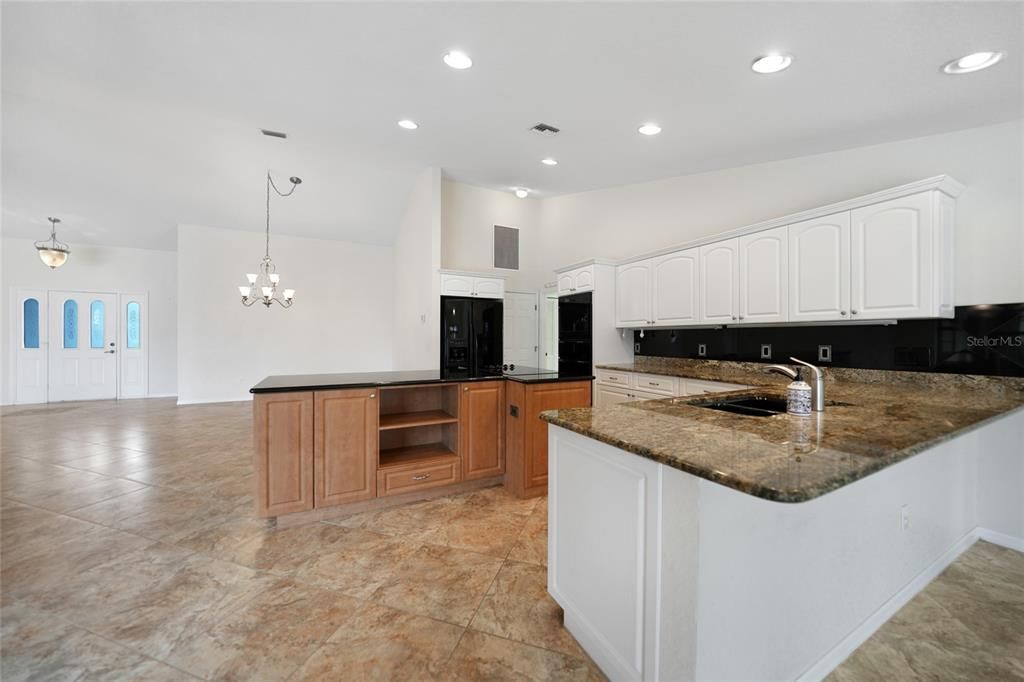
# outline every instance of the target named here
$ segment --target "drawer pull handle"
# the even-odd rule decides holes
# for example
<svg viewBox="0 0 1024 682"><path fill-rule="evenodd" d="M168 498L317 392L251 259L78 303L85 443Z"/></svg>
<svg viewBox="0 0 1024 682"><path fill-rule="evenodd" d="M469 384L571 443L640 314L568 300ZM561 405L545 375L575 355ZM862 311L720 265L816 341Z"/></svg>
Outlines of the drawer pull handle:
<svg viewBox="0 0 1024 682"><path fill-rule="evenodd" d="M417 475L412 477L413 482L414 481L418 481L425 480L429 478L430 478L430 474L420 474L422 475Z"/></svg>

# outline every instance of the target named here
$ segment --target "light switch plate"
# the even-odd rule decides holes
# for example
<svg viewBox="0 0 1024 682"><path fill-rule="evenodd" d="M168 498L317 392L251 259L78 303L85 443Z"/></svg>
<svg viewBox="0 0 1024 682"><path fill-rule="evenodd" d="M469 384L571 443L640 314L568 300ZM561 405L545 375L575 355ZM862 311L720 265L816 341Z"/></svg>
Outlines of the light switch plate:
<svg viewBox="0 0 1024 682"><path fill-rule="evenodd" d="M761 344L760 351L760 358L763 359L770 360L772 357L772 344Z"/></svg>
<svg viewBox="0 0 1024 682"><path fill-rule="evenodd" d="M639 344L638 342L634 344L634 352L636 353L640 353L640 342Z"/></svg>
<svg viewBox="0 0 1024 682"><path fill-rule="evenodd" d="M831 345L818 345L818 362L832 362L832 349Z"/></svg>
<svg viewBox="0 0 1024 682"><path fill-rule="evenodd" d="M698 357L706 357L707 353L707 351L706 344L698 344Z"/></svg>

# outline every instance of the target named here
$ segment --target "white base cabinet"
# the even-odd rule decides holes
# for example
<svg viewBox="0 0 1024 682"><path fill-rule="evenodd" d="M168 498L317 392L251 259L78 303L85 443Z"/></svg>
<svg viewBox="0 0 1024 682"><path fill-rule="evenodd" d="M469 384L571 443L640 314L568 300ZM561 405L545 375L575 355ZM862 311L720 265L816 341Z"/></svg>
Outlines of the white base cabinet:
<svg viewBox="0 0 1024 682"><path fill-rule="evenodd" d="M592 394L595 408L640 400L650 400L738 390L748 388L743 385L647 373L629 372L599 368L596 373Z"/></svg>

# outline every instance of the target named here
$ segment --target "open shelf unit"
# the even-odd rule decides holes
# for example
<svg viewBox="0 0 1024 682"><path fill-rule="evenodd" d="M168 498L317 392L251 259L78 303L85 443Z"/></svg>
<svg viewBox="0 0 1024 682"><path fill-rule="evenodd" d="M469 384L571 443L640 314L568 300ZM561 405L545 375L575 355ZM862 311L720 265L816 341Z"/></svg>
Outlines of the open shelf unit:
<svg viewBox="0 0 1024 682"><path fill-rule="evenodd" d="M459 384L435 384L437 385L383 387L380 391L379 436L379 453L378 468L384 469L458 459L459 425Z"/></svg>

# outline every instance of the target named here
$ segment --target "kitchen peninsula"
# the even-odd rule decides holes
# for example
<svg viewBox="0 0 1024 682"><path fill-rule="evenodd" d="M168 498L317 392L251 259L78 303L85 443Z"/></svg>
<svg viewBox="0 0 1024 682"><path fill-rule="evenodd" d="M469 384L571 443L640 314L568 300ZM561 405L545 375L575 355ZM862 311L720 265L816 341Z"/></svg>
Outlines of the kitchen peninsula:
<svg viewBox="0 0 1024 682"><path fill-rule="evenodd" d="M502 483L517 497L543 495L547 489L547 425L538 416L544 410L591 405L591 376L570 376L534 368L515 368L502 374L479 376L433 370L368 373L270 376L253 387L257 515L302 522Z"/></svg>
<svg viewBox="0 0 1024 682"><path fill-rule="evenodd" d="M713 401L747 395L782 396L784 384L753 363L637 359L636 364L608 366L603 369L738 383L755 388L710 396L687 396L544 413L549 424L549 591L565 610L565 625L611 679L821 679L978 537L1011 545L1024 529L1024 451L1024 379L839 369L827 371L827 409L810 417L742 415L706 408Z"/></svg>

